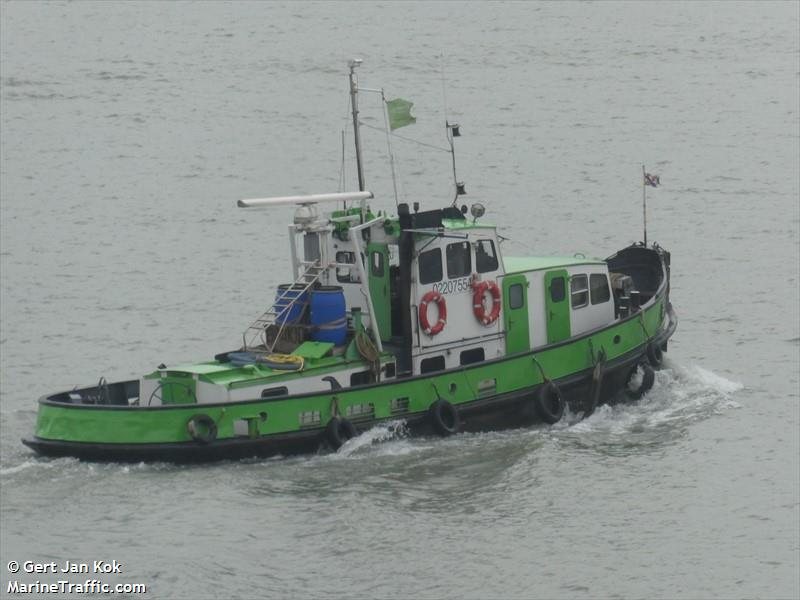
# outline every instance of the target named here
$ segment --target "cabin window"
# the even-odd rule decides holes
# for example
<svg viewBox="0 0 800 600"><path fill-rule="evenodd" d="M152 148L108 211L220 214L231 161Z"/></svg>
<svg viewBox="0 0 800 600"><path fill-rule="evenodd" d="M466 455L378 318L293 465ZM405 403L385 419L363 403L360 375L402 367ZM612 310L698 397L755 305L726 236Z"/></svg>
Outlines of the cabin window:
<svg viewBox="0 0 800 600"><path fill-rule="evenodd" d="M482 273L494 271L498 269L498 261L493 241L491 240L479 240L475 245L475 255L476 269L478 273Z"/></svg>
<svg viewBox="0 0 800 600"><path fill-rule="evenodd" d="M336 253L336 262L340 264L353 265L352 267L348 266L338 266L336 270L336 278L339 283L357 283L359 279L357 271L355 267L355 253L348 251L340 251Z"/></svg>
<svg viewBox="0 0 800 600"><path fill-rule="evenodd" d="M286 386L267 388L261 391L261 399L270 398L284 396L288 395L288 389Z"/></svg>
<svg viewBox="0 0 800 600"><path fill-rule="evenodd" d="M442 268L441 251L439 247L431 250L421 253L418 260L419 266L419 283L424 284L438 282L442 280Z"/></svg>
<svg viewBox="0 0 800 600"><path fill-rule="evenodd" d="M422 374L431 372L440 371L445 369L445 360L444 356L438 356L430 358L423 359L420 364L420 371Z"/></svg>
<svg viewBox="0 0 800 600"><path fill-rule="evenodd" d="M321 256L320 249L320 243L319 234L315 233L306 233L303 238L304 248L304 257L306 261L314 261L319 260Z"/></svg>
<svg viewBox="0 0 800 600"><path fill-rule="evenodd" d="M550 285L550 293L552 302L562 302L565 298L565 281L563 277L552 278Z"/></svg>
<svg viewBox="0 0 800 600"><path fill-rule="evenodd" d="M371 377L371 371L364 371L362 372L357 372L352 374L350 378L350 385L353 386L362 385L370 383Z"/></svg>
<svg viewBox="0 0 800 600"><path fill-rule="evenodd" d="M372 252L371 257L371 266L372 276L377 277L383 277L385 268L384 263L384 257L383 253L379 252Z"/></svg>
<svg viewBox="0 0 800 600"><path fill-rule="evenodd" d="M485 361L485 353L483 348L475 348L473 349L467 350L460 353L460 364L465 365L477 363Z"/></svg>
<svg viewBox="0 0 800 600"><path fill-rule="evenodd" d="M607 302L610 298L610 293L608 284L608 280L605 274L590 274L590 288L591 304L598 304Z"/></svg>
<svg viewBox="0 0 800 600"><path fill-rule="evenodd" d="M523 285L519 283L509 286L508 293L509 308L513 309L518 309L524 307L524 294Z"/></svg>
<svg viewBox="0 0 800 600"><path fill-rule="evenodd" d="M455 278L467 276L471 273L471 264L470 245L467 241L450 244L446 247L446 252L447 270L448 278Z"/></svg>
<svg viewBox="0 0 800 600"><path fill-rule="evenodd" d="M588 284L588 279L587 275L583 274L581 275L575 275L570 278L571 304L572 308L575 309L587 306L589 301Z"/></svg>

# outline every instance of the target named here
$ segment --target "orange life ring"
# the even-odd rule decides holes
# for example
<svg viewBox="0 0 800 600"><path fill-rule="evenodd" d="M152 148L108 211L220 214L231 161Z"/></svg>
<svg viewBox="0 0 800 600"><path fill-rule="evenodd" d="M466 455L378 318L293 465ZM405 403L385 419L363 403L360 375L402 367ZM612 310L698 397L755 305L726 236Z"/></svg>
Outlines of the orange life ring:
<svg viewBox="0 0 800 600"><path fill-rule="evenodd" d="M475 316L483 325L488 326L497 320L499 316L501 307L501 296L500 289L494 281L484 281L474 284L473 307ZM492 309L488 315L484 303L484 296L487 290L490 292L492 297Z"/></svg>
<svg viewBox="0 0 800 600"><path fill-rule="evenodd" d="M436 335L442 331L446 324L447 311L444 297L439 292L431 290L424 295L420 304L419 313L419 320L424 332L431 337ZM428 303L435 302L438 308L439 318L435 325L431 326L428 320L427 313Z"/></svg>

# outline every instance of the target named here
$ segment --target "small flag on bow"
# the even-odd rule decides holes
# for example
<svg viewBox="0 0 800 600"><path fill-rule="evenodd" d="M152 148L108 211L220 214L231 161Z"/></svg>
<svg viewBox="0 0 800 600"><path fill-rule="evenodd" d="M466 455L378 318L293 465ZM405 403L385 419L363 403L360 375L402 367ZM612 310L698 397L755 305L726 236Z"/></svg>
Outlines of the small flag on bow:
<svg viewBox="0 0 800 600"><path fill-rule="evenodd" d="M390 128L392 130L416 123L416 118L411 115L410 111L414 103L412 102L399 98L386 102Z"/></svg>
<svg viewBox="0 0 800 600"><path fill-rule="evenodd" d="M644 177L644 185L647 186L657 187L660 183L660 179L658 175L653 175L645 172Z"/></svg>

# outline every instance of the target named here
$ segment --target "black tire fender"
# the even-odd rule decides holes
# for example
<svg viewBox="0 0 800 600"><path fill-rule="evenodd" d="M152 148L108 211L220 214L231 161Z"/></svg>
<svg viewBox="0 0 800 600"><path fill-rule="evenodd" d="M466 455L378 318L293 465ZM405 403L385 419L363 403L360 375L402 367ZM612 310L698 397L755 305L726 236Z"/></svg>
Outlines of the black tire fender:
<svg viewBox="0 0 800 600"><path fill-rule="evenodd" d="M457 409L449 402L440 398L432 404L429 409L429 414L434 430L441 436L448 436L458 433L461 427L461 420Z"/></svg>
<svg viewBox="0 0 800 600"><path fill-rule="evenodd" d="M329 422L326 428L325 436L329 444L333 450L337 450L349 440L357 436L358 432L352 422L342 417L335 416Z"/></svg>
<svg viewBox="0 0 800 600"><path fill-rule="evenodd" d="M662 348L657 344L650 344L647 349L647 357L650 364L653 368L659 368L663 363L664 356Z"/></svg>
<svg viewBox="0 0 800 600"><path fill-rule="evenodd" d="M553 424L557 422L562 418L565 408L565 402L558 386L553 381L548 381L537 391L534 400L536 411L542 421L548 424Z"/></svg>
<svg viewBox="0 0 800 600"><path fill-rule="evenodd" d="M216 439L218 431L217 423L208 415L202 413L192 416L187 423L187 431L194 441L202 444L206 444L210 443Z"/></svg>
<svg viewBox="0 0 800 600"><path fill-rule="evenodd" d="M647 362L642 362L633 367L630 371L626 379L625 388L625 392L628 397L633 400L637 400L643 397L653 386L655 379L655 373L652 367ZM631 382L635 376L640 367L643 371L643 376L640 384L635 388L630 387Z"/></svg>

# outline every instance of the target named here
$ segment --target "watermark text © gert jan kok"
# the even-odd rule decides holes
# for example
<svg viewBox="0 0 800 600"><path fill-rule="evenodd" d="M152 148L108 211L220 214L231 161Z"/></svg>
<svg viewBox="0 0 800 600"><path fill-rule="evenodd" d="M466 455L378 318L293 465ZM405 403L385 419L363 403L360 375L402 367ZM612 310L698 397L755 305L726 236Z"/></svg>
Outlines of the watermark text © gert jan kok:
<svg viewBox="0 0 800 600"><path fill-rule="evenodd" d="M122 564L115 560L108 561L102 560L96 560L89 563L85 562L74 562L67 560L62 563L58 563L54 561L47 562L25 561L21 563L14 561L9 562L7 566L9 572L16 573L21 570L26 573L91 573L118 574L122 573Z"/></svg>

